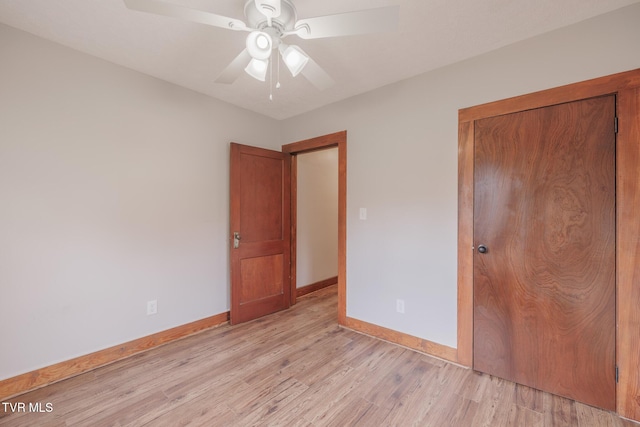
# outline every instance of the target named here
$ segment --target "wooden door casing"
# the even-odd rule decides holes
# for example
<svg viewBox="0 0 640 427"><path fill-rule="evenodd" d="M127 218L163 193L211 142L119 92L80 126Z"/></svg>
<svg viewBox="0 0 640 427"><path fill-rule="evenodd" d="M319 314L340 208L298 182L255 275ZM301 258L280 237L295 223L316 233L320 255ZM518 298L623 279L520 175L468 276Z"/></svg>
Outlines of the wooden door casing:
<svg viewBox="0 0 640 427"><path fill-rule="evenodd" d="M607 409L615 409L615 137L614 129L615 96L608 96L482 119L475 122L474 194L474 245L485 244L489 249L486 254L474 254L474 318L473 363L474 369Z"/></svg>
<svg viewBox="0 0 640 427"><path fill-rule="evenodd" d="M289 307L290 303L290 163L288 154L265 149L232 143L231 148L230 177L230 206L231 299L230 322L234 324L254 319ZM238 247L234 247L234 233L239 233L240 239Z"/></svg>

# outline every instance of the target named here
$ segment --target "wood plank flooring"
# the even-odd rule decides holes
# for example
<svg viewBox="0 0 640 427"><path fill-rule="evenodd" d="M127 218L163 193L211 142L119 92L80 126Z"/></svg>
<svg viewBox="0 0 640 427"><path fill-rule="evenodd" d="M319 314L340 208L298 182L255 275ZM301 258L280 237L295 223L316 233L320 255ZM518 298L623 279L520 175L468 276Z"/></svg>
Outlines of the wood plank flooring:
<svg viewBox="0 0 640 427"><path fill-rule="evenodd" d="M235 326L221 326L15 398L9 403L42 404L43 411L50 402L54 411L38 413L6 413L0 405L0 426L8 426L250 426L524 426L613 426L627 427L638 426L611 413L485 375L391 344L337 327L337 288L333 286L300 298L295 308L248 323Z"/></svg>

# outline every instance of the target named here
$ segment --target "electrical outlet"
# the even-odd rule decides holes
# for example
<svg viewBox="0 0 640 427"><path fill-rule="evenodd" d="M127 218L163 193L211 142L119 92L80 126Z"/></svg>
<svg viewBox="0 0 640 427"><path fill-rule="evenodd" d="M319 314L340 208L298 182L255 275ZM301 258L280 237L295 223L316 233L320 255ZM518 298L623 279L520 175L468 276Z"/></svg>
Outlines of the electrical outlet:
<svg viewBox="0 0 640 427"><path fill-rule="evenodd" d="M397 299L396 302L396 311L399 313L404 314L405 312L405 301L401 299Z"/></svg>
<svg viewBox="0 0 640 427"><path fill-rule="evenodd" d="M147 315L150 315L157 314L157 300L152 300L147 302Z"/></svg>
<svg viewBox="0 0 640 427"><path fill-rule="evenodd" d="M362 220L366 220L367 218L367 208L360 208L359 213L359 219Z"/></svg>

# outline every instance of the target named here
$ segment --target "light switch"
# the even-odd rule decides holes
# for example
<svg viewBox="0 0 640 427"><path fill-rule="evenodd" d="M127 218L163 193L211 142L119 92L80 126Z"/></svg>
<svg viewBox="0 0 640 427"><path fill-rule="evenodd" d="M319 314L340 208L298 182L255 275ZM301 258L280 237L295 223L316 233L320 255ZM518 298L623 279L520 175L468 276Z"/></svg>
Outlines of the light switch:
<svg viewBox="0 0 640 427"><path fill-rule="evenodd" d="M365 208L360 208L359 215L360 220L366 220L367 218L367 209Z"/></svg>

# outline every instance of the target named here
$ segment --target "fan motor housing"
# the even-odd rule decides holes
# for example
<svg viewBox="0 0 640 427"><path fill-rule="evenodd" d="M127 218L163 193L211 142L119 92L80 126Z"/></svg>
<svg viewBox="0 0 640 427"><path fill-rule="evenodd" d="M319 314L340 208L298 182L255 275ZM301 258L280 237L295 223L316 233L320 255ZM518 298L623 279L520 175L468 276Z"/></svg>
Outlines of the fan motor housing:
<svg viewBox="0 0 640 427"><path fill-rule="evenodd" d="M294 29L295 22L297 21L297 14L294 5L288 0L281 0L281 14L277 17L273 17L271 28L276 29L280 36L286 31L290 31ZM248 0L245 5L244 10L246 21L249 27L263 31L269 27L267 16L262 13L256 6L255 0Z"/></svg>

